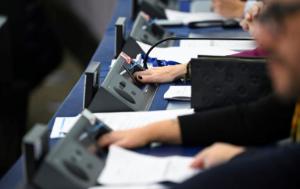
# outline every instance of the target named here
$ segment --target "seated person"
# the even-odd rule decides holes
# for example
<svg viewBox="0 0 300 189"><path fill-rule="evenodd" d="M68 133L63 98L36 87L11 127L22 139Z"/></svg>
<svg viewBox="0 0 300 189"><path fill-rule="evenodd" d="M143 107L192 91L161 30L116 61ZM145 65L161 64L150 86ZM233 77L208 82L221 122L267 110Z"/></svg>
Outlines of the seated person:
<svg viewBox="0 0 300 189"><path fill-rule="evenodd" d="M181 64L177 65L151 68L144 71L138 72L135 73L135 78L142 83L164 83L171 82L179 78L183 78L187 75L190 70L186 68L188 68L187 64ZM252 26L255 19L259 14L262 10L264 4L261 2L255 2L255 3L252 8L248 11L245 17L241 22L241 24L244 29L244 30L248 31L252 34L256 28ZM252 51L243 52L236 55L237 56L265 56L265 52L262 52L259 48Z"/></svg>
<svg viewBox="0 0 300 189"><path fill-rule="evenodd" d="M269 53L270 60L268 66L275 90L282 101L276 106L263 109L265 102L261 102L260 106L255 105L246 112L242 109L234 110L242 115L240 120L225 111L220 114L212 112L205 112L201 114L182 117L176 120L170 120L152 124L143 128L113 132L103 136L98 142L102 146L114 144L129 148L141 146L153 141L192 145L208 145L218 141L224 143L217 143L205 149L198 154L191 166L197 168L206 168L207 170L188 180L175 188L266 188L299 188L298 178L299 172L300 145L295 142L300 142L300 103L297 104L291 130L290 125L293 116L284 113L292 111L291 108L273 109L279 107L286 100L300 98L300 52L300 25L300 3L296 0L286 0L282 3L270 6L260 19L259 26L255 37L260 45ZM291 132L293 142L282 146L264 146L267 144L271 144L278 140L288 137ZM266 119L262 114L267 111L273 112ZM264 119L263 125L260 119Z"/></svg>

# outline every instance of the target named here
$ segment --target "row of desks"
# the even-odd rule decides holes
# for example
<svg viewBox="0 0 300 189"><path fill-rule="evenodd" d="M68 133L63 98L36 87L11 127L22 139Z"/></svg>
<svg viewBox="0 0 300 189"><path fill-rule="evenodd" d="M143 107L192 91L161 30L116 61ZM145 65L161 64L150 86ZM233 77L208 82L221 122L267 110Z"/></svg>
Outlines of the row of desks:
<svg viewBox="0 0 300 189"><path fill-rule="evenodd" d="M105 34L100 44L90 62L101 62L100 80L103 81L109 69L109 66L114 56L114 41L115 31L114 24L119 16L128 18L126 31L129 32L134 22L130 20L131 14L131 0L118 0L112 19L106 30ZM84 80L82 75L71 91L48 124L49 131L51 131L54 121L56 117L66 117L78 115L82 110L83 94ZM22 156L0 181L0 188L11 189L18 188L22 185L24 177L22 170L23 168ZM161 156L173 154L186 155L191 156L198 152L199 148L186 148L178 146L163 146L156 149L144 148L137 150L143 153ZM197 29L191 29L182 27L168 29L180 36L186 36L191 32L200 34L219 33L223 33L225 29L219 28ZM169 84L161 85L158 93L150 110L158 110L166 107L167 103L163 98L163 95ZM190 2L186 0L182 0L180 5L181 9L186 11L189 10L189 6ZM52 140L51 142L53 145L56 141ZM241 32L239 31L229 31L232 32Z"/></svg>

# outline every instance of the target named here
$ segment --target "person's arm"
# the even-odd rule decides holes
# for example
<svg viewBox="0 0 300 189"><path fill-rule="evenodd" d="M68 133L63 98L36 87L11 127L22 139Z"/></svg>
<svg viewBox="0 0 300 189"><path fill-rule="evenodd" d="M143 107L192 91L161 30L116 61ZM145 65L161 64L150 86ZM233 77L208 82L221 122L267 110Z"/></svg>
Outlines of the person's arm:
<svg viewBox="0 0 300 189"><path fill-rule="evenodd" d="M256 18L260 15L263 10L264 4L265 6L264 2L257 2L253 4L251 8L249 8L247 12L246 12L244 17L243 20L241 20L240 24L243 29L253 35L253 32L254 34L256 28L255 27L254 23Z"/></svg>
<svg viewBox="0 0 300 189"><path fill-rule="evenodd" d="M282 102L274 95L270 95L262 99L248 104L237 105L198 113L192 115L182 116L179 117L179 123L181 131L182 143L185 145L209 145L217 141L219 142L223 142L246 146L249 145L268 144L289 136L291 121L294 109L295 102L286 103Z"/></svg>
<svg viewBox="0 0 300 189"><path fill-rule="evenodd" d="M164 83L171 82L177 79L184 78L189 73L189 63L186 64L181 64L169 66L160 67L156 67L148 69L143 71L135 72L134 75L140 83Z"/></svg>
<svg viewBox="0 0 300 189"><path fill-rule="evenodd" d="M230 189L234 188L253 189L253 188L260 189L270 188L275 189L283 189L300 188L299 178L300 172L300 144L294 144L283 147L275 147L267 149L259 149L255 154L247 155L247 152L238 156L227 163L200 173L196 176L179 185L175 186L174 189L188 188L190 189L199 188L208 189L215 188Z"/></svg>
<svg viewBox="0 0 300 189"><path fill-rule="evenodd" d="M140 147L152 142L158 142L189 145L209 145L215 142L225 142L237 145L250 145L271 143L289 136L290 128L290 121L291 121L294 109L294 102L288 103L281 103L275 96L271 95L254 103L232 106L209 111L201 112L192 115L180 116L178 119L162 121L150 124L144 127L122 131L116 131L105 135L99 139L100 146L104 147L113 144L119 145L123 147L130 148Z"/></svg>
<svg viewBox="0 0 300 189"><path fill-rule="evenodd" d="M214 11L224 17L229 18L242 18L244 14L244 10L246 2L245 1L233 0L212 0L212 6Z"/></svg>
<svg viewBox="0 0 300 189"><path fill-rule="evenodd" d="M111 145L117 145L126 148L135 148L144 146L151 142L158 142L176 144L181 144L181 135L179 127L178 119L173 119L171 120L167 120L154 123L145 126L140 128L136 128L122 131L116 131L106 134L99 138L98 143L101 147L105 147Z"/></svg>

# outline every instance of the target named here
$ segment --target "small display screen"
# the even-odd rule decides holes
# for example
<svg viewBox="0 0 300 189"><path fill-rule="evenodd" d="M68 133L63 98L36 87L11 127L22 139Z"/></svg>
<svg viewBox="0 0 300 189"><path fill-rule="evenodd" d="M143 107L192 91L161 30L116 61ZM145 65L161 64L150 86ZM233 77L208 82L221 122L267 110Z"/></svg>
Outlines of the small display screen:
<svg viewBox="0 0 300 189"><path fill-rule="evenodd" d="M121 75L127 80L128 80L134 84L139 88L140 88L142 91L145 85L145 84L142 83L138 81L136 77L134 76L135 72L142 71L145 69L138 63L140 61L136 61L134 60L125 53L123 52L121 52L120 55L120 57L122 57L120 64L121 66L120 75Z"/></svg>
<svg viewBox="0 0 300 189"><path fill-rule="evenodd" d="M124 70L121 73L121 75L127 79L129 79L136 85L140 88L143 88L145 85L138 81L136 77L134 75L135 72L144 70L140 65L134 64L127 64L125 61L122 66L123 66Z"/></svg>

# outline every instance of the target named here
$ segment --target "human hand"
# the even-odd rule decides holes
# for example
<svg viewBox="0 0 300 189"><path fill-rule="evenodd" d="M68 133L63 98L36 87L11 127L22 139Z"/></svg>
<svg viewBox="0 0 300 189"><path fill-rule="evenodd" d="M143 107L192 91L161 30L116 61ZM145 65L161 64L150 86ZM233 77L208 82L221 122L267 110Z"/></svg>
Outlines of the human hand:
<svg viewBox="0 0 300 189"><path fill-rule="evenodd" d="M99 138L98 143L101 147L106 147L112 145L116 145L125 148L134 148L141 147L147 145L151 141L149 133L146 127L141 127L143 128L128 129L130 130L115 131L108 133L104 135Z"/></svg>
<svg viewBox="0 0 300 189"><path fill-rule="evenodd" d="M194 160L191 165L191 167L199 169L207 169L224 163L228 161L237 155L245 151L244 147L235 146L230 144L222 143L216 143L211 146L203 150L198 154L195 156Z"/></svg>
<svg viewBox="0 0 300 189"><path fill-rule="evenodd" d="M152 142L160 142L177 144L181 144L181 136L179 127L179 123L177 119L172 120L166 120L152 123L146 126L139 128L132 129L121 131L116 131L108 133L104 135L99 138L98 143L101 147L106 147L110 145L117 145L126 148L135 148L144 146Z"/></svg>
<svg viewBox="0 0 300 189"><path fill-rule="evenodd" d="M264 3L262 2L256 2L252 7L245 15L244 19L240 22L241 27L246 31L248 31L252 34L254 33L255 29L254 21L259 15L261 13L264 6Z"/></svg>
<svg viewBox="0 0 300 189"><path fill-rule="evenodd" d="M244 13L245 3L245 2L238 0L214 0L212 1L213 5L213 10L217 13L227 18L242 18Z"/></svg>
<svg viewBox="0 0 300 189"><path fill-rule="evenodd" d="M186 74L187 70L187 68L186 64L180 64L171 66L158 67L150 68L144 71L135 72L134 76L142 83L164 83L171 82L178 78L182 77Z"/></svg>

